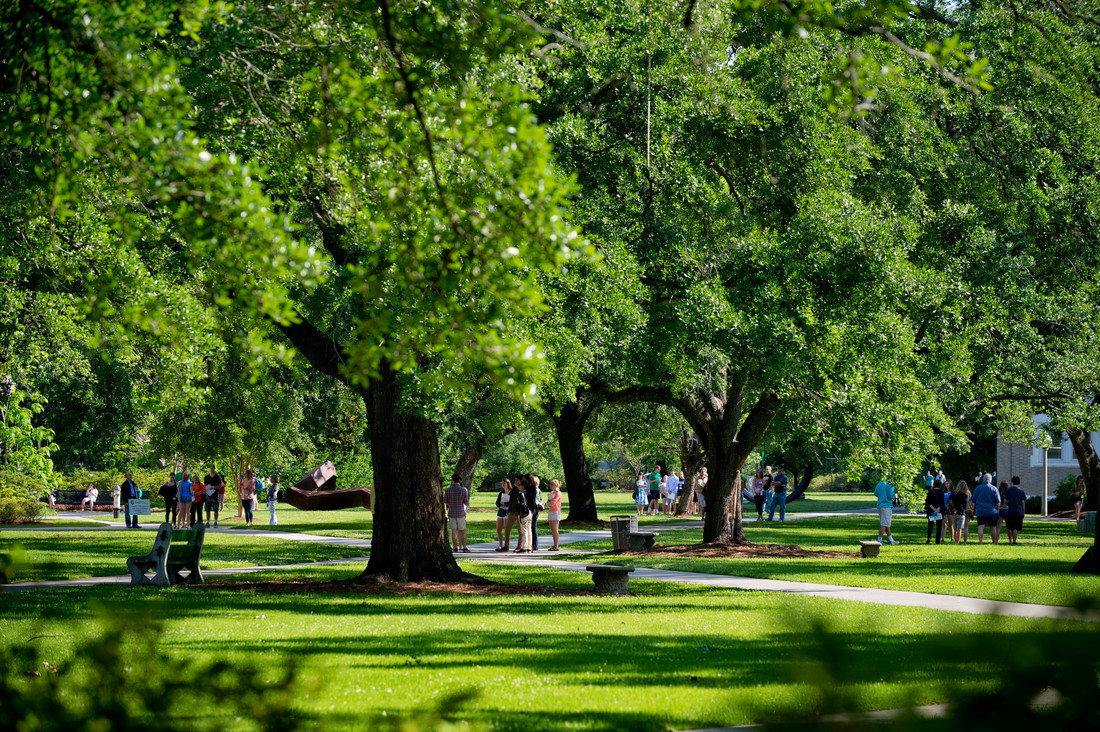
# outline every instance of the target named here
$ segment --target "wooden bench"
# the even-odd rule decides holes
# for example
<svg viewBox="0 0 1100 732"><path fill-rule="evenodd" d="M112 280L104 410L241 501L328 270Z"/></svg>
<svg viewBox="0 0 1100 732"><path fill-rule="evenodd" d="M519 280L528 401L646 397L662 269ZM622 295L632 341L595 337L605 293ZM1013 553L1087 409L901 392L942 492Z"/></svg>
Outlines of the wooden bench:
<svg viewBox="0 0 1100 732"><path fill-rule="evenodd" d="M606 592L610 594L628 594L627 586L630 573L634 571L635 567L611 565L588 565L584 568L591 573L597 591Z"/></svg>
<svg viewBox="0 0 1100 732"><path fill-rule="evenodd" d="M859 543L862 557L867 558L875 557L879 556L882 543L878 541L865 541L861 540Z"/></svg>
<svg viewBox="0 0 1100 732"><path fill-rule="evenodd" d="M200 523L193 529L173 530L170 524L166 522L160 525L151 552L146 556L135 556L127 558L127 566L131 574L131 584L166 586L183 582L190 584L202 583L203 579L199 564L206 528ZM147 575L150 570L155 571L152 580ZM190 570L186 577L180 574L182 570Z"/></svg>
<svg viewBox="0 0 1100 732"><path fill-rule="evenodd" d="M636 551L647 550L653 548L656 539L660 534L657 532L631 532L629 535L629 546L631 551Z"/></svg>

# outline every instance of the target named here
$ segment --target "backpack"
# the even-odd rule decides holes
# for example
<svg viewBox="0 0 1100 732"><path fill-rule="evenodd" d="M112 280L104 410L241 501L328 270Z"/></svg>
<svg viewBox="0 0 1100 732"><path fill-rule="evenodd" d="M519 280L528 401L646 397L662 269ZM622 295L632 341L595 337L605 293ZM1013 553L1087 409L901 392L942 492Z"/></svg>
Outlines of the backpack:
<svg viewBox="0 0 1100 732"><path fill-rule="evenodd" d="M517 494L513 500L516 508L516 513L521 517L527 517L530 513L530 509L527 503L526 497L523 491L521 490L516 492Z"/></svg>
<svg viewBox="0 0 1100 732"><path fill-rule="evenodd" d="M264 483L259 477L255 477L254 480L255 496L259 497L264 487Z"/></svg>

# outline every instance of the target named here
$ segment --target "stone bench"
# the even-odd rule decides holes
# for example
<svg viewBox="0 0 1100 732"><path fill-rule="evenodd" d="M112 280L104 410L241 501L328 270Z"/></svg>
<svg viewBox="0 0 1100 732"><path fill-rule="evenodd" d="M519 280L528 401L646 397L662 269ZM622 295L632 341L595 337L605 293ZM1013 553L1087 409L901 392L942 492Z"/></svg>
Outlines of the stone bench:
<svg viewBox="0 0 1100 732"><path fill-rule="evenodd" d="M166 522L160 525L152 548L148 556L135 556L127 558L127 566L131 574L131 585L148 585L167 586L184 582L191 584L203 583L203 579L199 564L205 533L205 528L200 522L195 529L173 530L170 524ZM151 580L147 575L150 570L155 574ZM180 575L182 570L188 570L187 576Z"/></svg>
<svg viewBox="0 0 1100 732"><path fill-rule="evenodd" d="M879 556L882 543L878 541L860 541L860 550L862 557L866 558Z"/></svg>
<svg viewBox="0 0 1100 732"><path fill-rule="evenodd" d="M605 592L611 594L628 594L627 586L630 572L634 571L635 567L611 565L588 565L584 568L591 573L597 591Z"/></svg>
<svg viewBox="0 0 1100 732"><path fill-rule="evenodd" d="M653 548L656 539L660 534L657 532L631 532L629 535L629 547L631 551L636 551L647 550Z"/></svg>

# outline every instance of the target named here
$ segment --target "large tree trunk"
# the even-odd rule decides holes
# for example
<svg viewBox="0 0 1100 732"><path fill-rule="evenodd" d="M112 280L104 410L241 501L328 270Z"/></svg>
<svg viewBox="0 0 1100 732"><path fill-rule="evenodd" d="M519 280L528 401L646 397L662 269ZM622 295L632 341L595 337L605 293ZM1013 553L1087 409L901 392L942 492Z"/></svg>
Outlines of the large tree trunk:
<svg viewBox="0 0 1100 732"><path fill-rule="evenodd" d="M675 510L677 516L685 515L692 500L695 488L696 474L703 463L703 455L699 440L691 431L684 429L681 433L679 448L681 467L685 475L685 480L680 497Z"/></svg>
<svg viewBox="0 0 1100 732"><path fill-rule="evenodd" d="M483 448L476 446L467 446L462 452L459 457L454 471L460 476L460 481L462 485L467 487L472 493L473 489L473 480L477 465L484 452Z"/></svg>
<svg viewBox="0 0 1100 732"><path fill-rule="evenodd" d="M1087 490L1085 510L1095 511L1097 507L1097 493L1100 486L1100 462L1091 438L1091 434L1087 429L1068 432L1081 473L1084 477ZM1100 574L1100 523L1098 521L1094 537L1094 543L1077 563L1072 571L1076 573Z"/></svg>
<svg viewBox="0 0 1100 732"><path fill-rule="evenodd" d="M570 522L597 522L598 518L591 478L589 474L583 441L584 426L594 407L591 398L578 394L578 401L566 403L562 406L559 414L553 416L563 468L564 481L569 500L569 511L565 521Z"/></svg>
<svg viewBox="0 0 1100 732"><path fill-rule="evenodd" d="M703 543L747 544L743 529L740 472L752 449L746 451L738 450L736 445L731 445L725 450L719 451L718 446L713 450L708 446L708 469L709 478L704 494L706 501L706 513L704 521Z"/></svg>
<svg viewBox="0 0 1100 732"><path fill-rule="evenodd" d="M1091 433L1085 429L1066 432L1073 446L1074 453L1079 465L1080 475L1084 477L1086 489L1086 500L1084 509L1090 511L1097 511L1097 499L1100 492L1100 461L1091 438Z"/></svg>
<svg viewBox="0 0 1100 732"><path fill-rule="evenodd" d="M460 570L453 556L447 536L441 469L435 423L399 407L401 393L396 373L383 365L382 378L371 381L366 391L366 397L374 474L372 505L374 516L370 555L366 569L357 580L388 579L400 582L419 581L452 581L472 577Z"/></svg>
<svg viewBox="0 0 1100 732"><path fill-rule="evenodd" d="M703 446L708 456L709 480L705 491L706 509L702 543L747 543L744 534L740 474L747 459L760 442L779 410L781 402L776 396L768 394L760 396L742 423L740 419L743 389L734 384L730 389L724 402L710 395L711 408L689 415L693 410L684 410L685 403L681 405L681 412L689 422L695 421L703 428ZM699 399L695 404L708 403ZM722 404L721 410L713 407Z"/></svg>

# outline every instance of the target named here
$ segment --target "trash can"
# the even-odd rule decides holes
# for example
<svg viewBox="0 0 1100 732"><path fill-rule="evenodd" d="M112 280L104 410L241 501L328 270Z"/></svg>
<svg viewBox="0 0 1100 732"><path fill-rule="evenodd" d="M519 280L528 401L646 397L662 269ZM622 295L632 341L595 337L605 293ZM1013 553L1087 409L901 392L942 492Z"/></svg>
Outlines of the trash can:
<svg viewBox="0 0 1100 732"><path fill-rule="evenodd" d="M630 546L629 538L629 534L633 532L637 532L638 526L637 515L620 515L610 517L613 546L613 550L617 552L629 550Z"/></svg>

